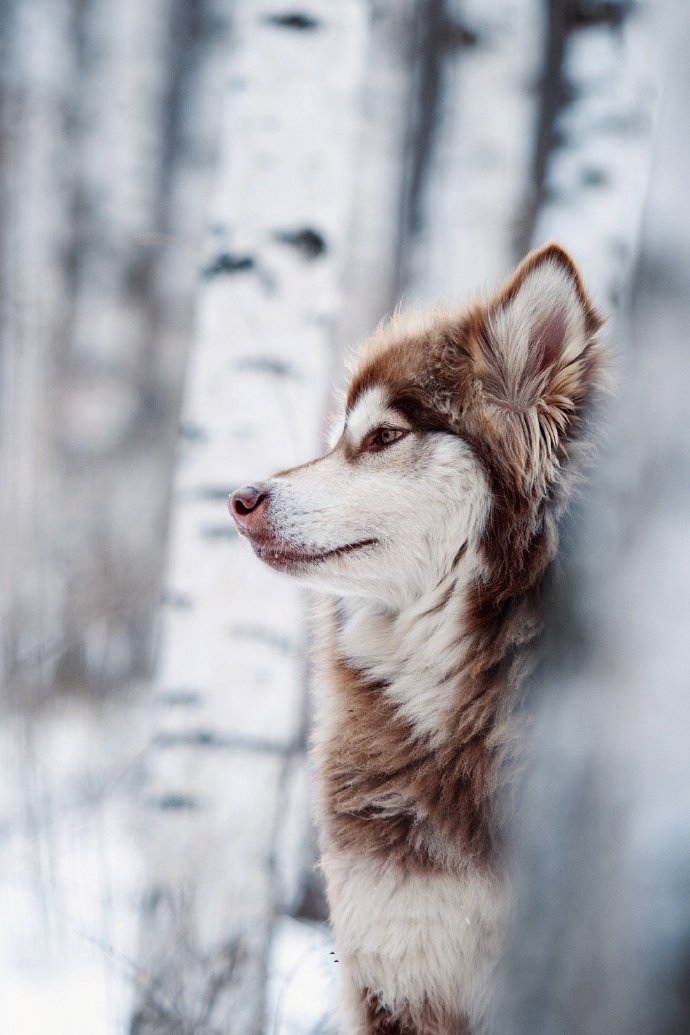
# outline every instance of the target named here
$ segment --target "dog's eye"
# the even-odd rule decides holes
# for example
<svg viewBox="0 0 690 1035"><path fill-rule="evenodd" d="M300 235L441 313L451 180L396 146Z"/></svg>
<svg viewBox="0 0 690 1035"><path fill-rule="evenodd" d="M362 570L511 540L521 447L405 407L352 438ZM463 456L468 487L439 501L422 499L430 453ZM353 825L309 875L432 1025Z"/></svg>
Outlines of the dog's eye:
<svg viewBox="0 0 690 1035"><path fill-rule="evenodd" d="M363 451L373 452L380 451L396 442L408 434L407 430L387 427L379 427L368 434L362 445Z"/></svg>

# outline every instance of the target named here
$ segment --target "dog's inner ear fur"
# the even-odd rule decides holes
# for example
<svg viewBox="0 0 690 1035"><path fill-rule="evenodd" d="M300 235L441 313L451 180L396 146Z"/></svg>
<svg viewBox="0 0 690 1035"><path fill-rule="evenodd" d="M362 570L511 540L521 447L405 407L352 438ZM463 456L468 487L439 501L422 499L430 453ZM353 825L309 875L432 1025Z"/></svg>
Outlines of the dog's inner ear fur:
<svg viewBox="0 0 690 1035"><path fill-rule="evenodd" d="M534 333L534 345L530 345L530 352L538 369L542 369L557 361L560 352L567 332L567 315L564 308L557 308L544 314L542 321L535 326Z"/></svg>
<svg viewBox="0 0 690 1035"><path fill-rule="evenodd" d="M500 294L488 305L484 349L478 374L490 396L498 404L517 412L528 409L556 390L567 390L568 379L562 375L570 368L576 382L587 348L601 322L585 292L576 267L569 255L558 245L550 245L527 257Z"/></svg>

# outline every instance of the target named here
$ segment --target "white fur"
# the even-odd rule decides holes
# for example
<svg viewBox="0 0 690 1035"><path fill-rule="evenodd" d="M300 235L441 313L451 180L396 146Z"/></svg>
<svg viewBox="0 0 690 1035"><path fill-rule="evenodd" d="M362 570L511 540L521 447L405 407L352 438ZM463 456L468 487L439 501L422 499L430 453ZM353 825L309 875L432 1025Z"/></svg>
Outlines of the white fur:
<svg viewBox="0 0 690 1035"><path fill-rule="evenodd" d="M339 959L346 969L345 1000L349 1033L360 1031L361 1019L358 992L364 987L380 994L384 1003L391 1007L402 1002L421 1005L425 998L454 1010L463 1010L474 1025L480 1025L488 1010L491 981L505 928L508 897L496 881L470 870L463 878L455 874L404 874L396 865L326 852L322 858Z"/></svg>
<svg viewBox="0 0 690 1035"><path fill-rule="evenodd" d="M457 681L450 676L464 658L463 620L468 582L480 569L475 549L470 546L455 570L400 611L383 609L365 600L349 597L343 604L343 626L338 638L339 653L352 665L385 685L385 693L396 705L399 713L408 720L419 735L428 737L432 744L443 737L444 717L456 694ZM445 600L443 611L434 611L435 605Z"/></svg>
<svg viewBox="0 0 690 1035"><path fill-rule="evenodd" d="M400 415L387 409L385 391L373 387L362 396L349 416L340 442L325 458L271 482L271 521L276 534L312 549L328 549L376 536L378 545L321 562L307 580L340 595L340 625L336 655L386 685L385 691L418 733L434 741L441 736L458 681L449 674L464 658L465 644L462 635L467 587L481 572L476 546L489 506L489 490L481 467L467 443L449 434L410 435L379 453L348 459L347 450L355 450L369 432L382 424L407 428ZM358 1032L361 988L372 988L390 1005L404 1001L421 1004L425 997L467 1014L476 1024L485 1013L491 974L498 952L504 899L501 889L469 867L464 873L405 875L393 864L384 865L360 858L348 858L326 851L322 860L341 961L350 990L348 1032ZM330 739L347 731L347 700L318 675L314 748L317 764ZM374 801L380 816L410 805L389 794Z"/></svg>
<svg viewBox="0 0 690 1035"><path fill-rule="evenodd" d="M382 684L399 711L431 743L442 737L447 711L457 690L457 675L450 672L462 662L466 647L462 636L467 587L481 572L476 545L487 514L490 496L483 470L467 442L446 433L416 434L396 411L388 410L385 390L376 386L363 393L346 420L341 439L325 457L270 481L270 525L278 538L316 552L376 538L377 544L319 562L305 578L313 585L339 594L341 619L335 653ZM425 996L476 1020L485 1014L491 971L497 955L503 892L469 866L464 872L406 875L396 866L330 853L325 829L324 869L339 952L351 986L349 1031L357 1031L357 989L368 988L380 993L385 1003L422 1003ZM347 735L347 700L318 675L314 748L317 764L331 737ZM382 425L410 431L403 439L376 453L356 452L368 433ZM389 794L374 803L380 815L410 806Z"/></svg>
<svg viewBox="0 0 690 1035"><path fill-rule="evenodd" d="M285 542L316 551L327 551L376 537L376 545L325 560L303 576L308 583L398 614L416 602L421 612L430 605L438 582L444 578L461 544L475 537L485 518L489 495L482 469L468 445L455 435L437 433L421 436L412 432L386 449L348 459L347 451L357 449L368 433L382 424L404 430L409 427L399 413L387 409L384 390L376 388L366 391L349 416L341 440L324 458L269 481L271 500L269 519L274 533Z"/></svg>
<svg viewBox="0 0 690 1035"><path fill-rule="evenodd" d="M348 439L353 443L362 440L370 430L378 426L385 417L386 413L386 397L383 388L379 386L373 386L362 393L346 420L346 427Z"/></svg>

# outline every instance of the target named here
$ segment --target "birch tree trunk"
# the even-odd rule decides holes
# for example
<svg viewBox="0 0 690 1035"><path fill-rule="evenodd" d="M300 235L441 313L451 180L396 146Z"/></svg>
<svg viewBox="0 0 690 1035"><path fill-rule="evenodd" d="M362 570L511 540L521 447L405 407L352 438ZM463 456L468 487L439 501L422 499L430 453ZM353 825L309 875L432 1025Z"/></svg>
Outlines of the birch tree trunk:
<svg viewBox="0 0 690 1035"><path fill-rule="evenodd" d="M0 782L0 1030L52 1030L88 1035L124 1030L133 986L140 978L132 959L136 934L132 906L140 863L129 823L145 735L138 682L151 665L151 630L163 552L172 452L202 244L208 178L217 141L221 64L230 34L226 0L154 0L146 4L100 0L4 0L0 6L0 406L0 533L0 735L3 778Z"/></svg>
<svg viewBox="0 0 690 1035"><path fill-rule="evenodd" d="M408 159L401 234L401 284L406 300L429 304L443 295L462 304L482 290L493 290L509 272L517 258L533 190L531 177L539 98L537 90L542 59L543 17L539 0L505 0L488 5L478 0L448 1L419 6L417 30L420 38L414 77L416 103Z"/></svg>
<svg viewBox="0 0 690 1035"><path fill-rule="evenodd" d="M226 45L229 29L226 0L155 0L151 2L4 0L0 14L4 46L0 90L0 114L5 144L0 161L2 220L2 347L0 397L2 401L3 531L7 544L2 582L3 683L19 699L48 697L58 684L104 689L122 685L150 669L152 616L162 559L172 449L204 219L205 189L217 138L218 57Z"/></svg>
<svg viewBox="0 0 690 1035"><path fill-rule="evenodd" d="M225 506L232 488L313 456L322 439L327 387L333 362L333 323L338 310L355 161L356 119L366 24L362 3L311 3L307 19L277 18L273 3L248 1L235 4L235 48L228 70L222 134L224 143L212 205L213 229L200 292L196 340L189 368L180 453L175 482L167 597L155 714L157 732L148 769L144 823L149 886L143 914L140 965L151 974L134 1021L137 1033L181 1031L256 1033L262 1031L268 947L275 913L299 907L310 831L305 754L306 705L304 607L298 588L261 566L237 537Z"/></svg>

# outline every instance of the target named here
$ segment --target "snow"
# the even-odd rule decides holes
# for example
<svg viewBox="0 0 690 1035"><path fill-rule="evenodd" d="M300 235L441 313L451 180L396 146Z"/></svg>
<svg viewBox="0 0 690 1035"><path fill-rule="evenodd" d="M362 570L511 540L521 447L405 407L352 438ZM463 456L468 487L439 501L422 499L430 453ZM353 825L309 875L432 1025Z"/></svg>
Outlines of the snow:
<svg viewBox="0 0 690 1035"><path fill-rule="evenodd" d="M338 993L337 967L338 961L331 937L322 925L303 922L284 916L275 925L269 965L269 980L267 988L267 1022L264 1035L334 1035L338 1030L334 1007Z"/></svg>
<svg viewBox="0 0 690 1035"><path fill-rule="evenodd" d="M142 747L141 733L113 708L98 712L64 704L43 715L40 727L4 717L2 833L0 851L0 1031L42 1035L48 1031L73 1035L124 1035L128 1032L134 986L138 976L135 954L143 864L132 827L133 784ZM24 771L26 782L17 784L16 773Z"/></svg>

